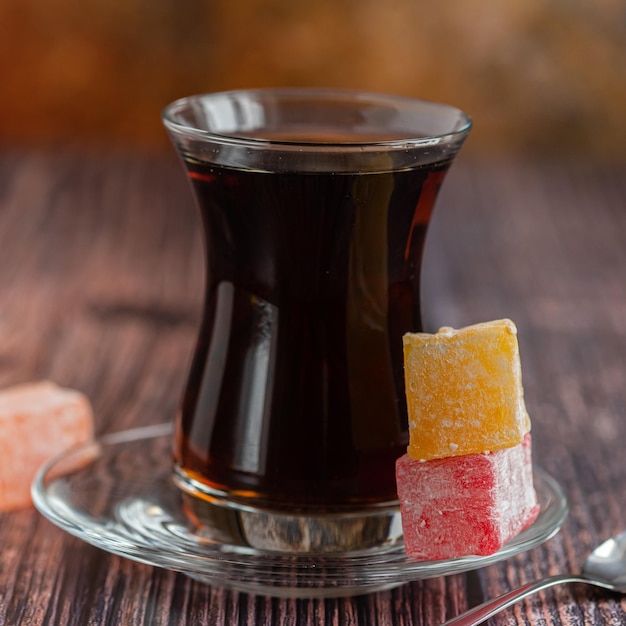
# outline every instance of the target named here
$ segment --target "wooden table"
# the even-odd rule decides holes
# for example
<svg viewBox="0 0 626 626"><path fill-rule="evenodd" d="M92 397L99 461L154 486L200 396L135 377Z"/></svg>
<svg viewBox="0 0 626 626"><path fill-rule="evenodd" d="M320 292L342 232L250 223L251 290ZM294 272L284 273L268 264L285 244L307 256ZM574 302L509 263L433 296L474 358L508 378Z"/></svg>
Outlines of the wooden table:
<svg viewBox="0 0 626 626"><path fill-rule="evenodd" d="M442 323L455 326L507 316L518 324L527 405L533 419L535 461L560 481L570 501L571 512L560 534L542 546L500 564L467 574L414 582L386 592L345 599L310 600L257 597L202 585L183 575L137 563L108 554L64 533L32 509L0 516L0 624L145 624L433 625L487 598L533 579L580 568L589 549L626 526L626 179L623 167L583 163L478 162L460 157L444 187L431 231L426 260L426 319L431 330ZM0 156L0 386L46 378L87 393L95 408L98 434L167 421L174 415L195 338L202 297L202 246L198 233L199 221L175 156L82 153L6 152ZM626 624L626 603L618 597L581 587L561 587L530 598L492 620L497 624Z"/></svg>

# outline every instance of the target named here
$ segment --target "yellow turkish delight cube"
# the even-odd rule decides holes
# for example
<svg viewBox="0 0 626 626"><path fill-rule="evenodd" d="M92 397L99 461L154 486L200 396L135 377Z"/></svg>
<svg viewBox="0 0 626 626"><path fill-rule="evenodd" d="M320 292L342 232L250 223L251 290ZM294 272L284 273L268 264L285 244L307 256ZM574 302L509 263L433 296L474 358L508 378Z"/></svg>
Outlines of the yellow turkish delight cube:
<svg viewBox="0 0 626 626"><path fill-rule="evenodd" d="M410 457L422 460L492 451L519 445L530 430L530 420L524 403L516 325L510 320L504 319L472 325L458 330L443 326L436 334L420 333L408 333L403 337L406 393L408 410L410 440L407 452Z"/></svg>

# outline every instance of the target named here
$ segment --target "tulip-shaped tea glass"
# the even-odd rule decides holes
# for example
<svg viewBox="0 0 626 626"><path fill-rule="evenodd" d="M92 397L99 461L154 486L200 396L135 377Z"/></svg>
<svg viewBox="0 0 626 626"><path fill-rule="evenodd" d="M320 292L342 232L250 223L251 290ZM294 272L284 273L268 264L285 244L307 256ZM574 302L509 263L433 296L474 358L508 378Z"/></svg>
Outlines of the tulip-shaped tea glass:
<svg viewBox="0 0 626 626"><path fill-rule="evenodd" d="M301 89L267 89L192 96L174 102L164 111L164 123L185 167L201 214L206 254L206 294L200 333L175 427L174 478L183 493L186 510L211 541L222 542L242 550L305 553L344 553L389 546L401 540L394 461L405 452L408 440L402 352L402 334L420 330L420 268L427 227L439 188L470 129L469 117L454 107L412 99L339 90Z"/></svg>

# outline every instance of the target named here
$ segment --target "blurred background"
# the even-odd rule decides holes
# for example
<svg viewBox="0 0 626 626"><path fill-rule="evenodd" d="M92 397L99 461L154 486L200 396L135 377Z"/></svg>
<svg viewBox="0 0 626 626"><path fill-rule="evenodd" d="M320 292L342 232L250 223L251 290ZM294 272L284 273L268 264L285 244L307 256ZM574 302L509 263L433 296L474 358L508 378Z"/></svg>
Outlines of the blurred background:
<svg viewBox="0 0 626 626"><path fill-rule="evenodd" d="M0 143L7 145L90 142L99 145L131 145L152 150L170 149L160 122L161 109L171 100L193 93L242 87L315 85L360 88L444 101L468 111L476 122L467 150L476 154L521 153L617 159L626 155L626 0L448 0L441 2L410 0L131 0L4 0L0 4L0 70L4 92L0 104Z"/></svg>

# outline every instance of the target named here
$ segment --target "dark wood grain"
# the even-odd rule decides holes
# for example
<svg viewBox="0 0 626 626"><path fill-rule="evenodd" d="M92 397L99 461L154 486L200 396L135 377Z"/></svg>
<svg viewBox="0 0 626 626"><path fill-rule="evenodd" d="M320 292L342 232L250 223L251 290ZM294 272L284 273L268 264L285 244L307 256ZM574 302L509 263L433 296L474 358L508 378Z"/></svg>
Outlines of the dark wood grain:
<svg viewBox="0 0 626 626"><path fill-rule="evenodd" d="M250 625L289 624L418 626L436 624L475 603L537 577L580 568L587 552L599 541L626 527L626 230L626 181L622 167L575 163L465 162L461 158L444 186L427 246L424 314L431 330L443 324L456 326L506 316L518 324L527 405L533 419L535 461L560 480L571 502L571 513L561 533L545 545L510 560L473 573L415 582L387 592L346 599L309 600L256 597L203 585L184 576L112 556L63 533L32 510L0 515L0 625L31 624ZM192 351L203 294L202 245L198 233L198 219L176 158L145 155L31 152L0 155L0 386L44 378L87 392L95 408L98 434L170 420L175 412ZM626 622L626 602L609 594L574 586L543 592L494 618L493 624L595 625Z"/></svg>

